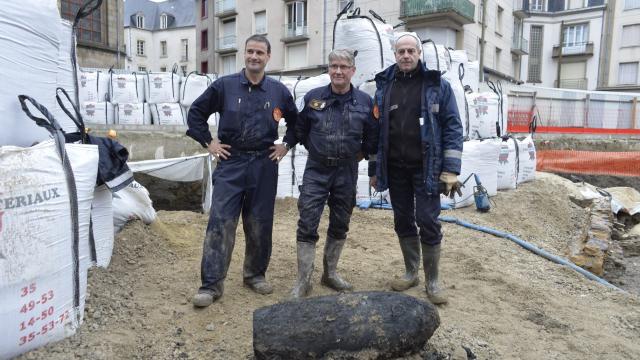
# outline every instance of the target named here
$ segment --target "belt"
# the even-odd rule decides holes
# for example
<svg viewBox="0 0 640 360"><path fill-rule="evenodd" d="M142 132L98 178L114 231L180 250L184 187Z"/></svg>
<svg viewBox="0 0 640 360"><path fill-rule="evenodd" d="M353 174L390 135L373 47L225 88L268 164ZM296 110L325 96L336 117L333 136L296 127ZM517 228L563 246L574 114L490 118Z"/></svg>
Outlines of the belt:
<svg viewBox="0 0 640 360"><path fill-rule="evenodd" d="M257 156L257 155L261 155L268 151L270 149L254 150L245 150L233 149L233 147L231 151L232 155L234 153L250 155Z"/></svg>
<svg viewBox="0 0 640 360"><path fill-rule="evenodd" d="M356 159L354 158L344 158L326 157L318 156L310 154L309 153L309 157L313 160L322 164L328 167L335 167L355 163Z"/></svg>

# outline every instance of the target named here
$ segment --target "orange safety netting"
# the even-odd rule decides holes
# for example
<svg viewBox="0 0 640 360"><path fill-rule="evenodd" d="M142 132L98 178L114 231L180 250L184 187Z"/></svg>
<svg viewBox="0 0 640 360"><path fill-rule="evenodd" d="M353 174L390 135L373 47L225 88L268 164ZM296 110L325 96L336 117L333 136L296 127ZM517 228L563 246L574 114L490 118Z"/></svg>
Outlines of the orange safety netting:
<svg viewBox="0 0 640 360"><path fill-rule="evenodd" d="M581 174L598 175L629 176L640 176L640 152L607 152L585 151L561 150L539 150L536 152L537 158L537 170L542 171Z"/></svg>

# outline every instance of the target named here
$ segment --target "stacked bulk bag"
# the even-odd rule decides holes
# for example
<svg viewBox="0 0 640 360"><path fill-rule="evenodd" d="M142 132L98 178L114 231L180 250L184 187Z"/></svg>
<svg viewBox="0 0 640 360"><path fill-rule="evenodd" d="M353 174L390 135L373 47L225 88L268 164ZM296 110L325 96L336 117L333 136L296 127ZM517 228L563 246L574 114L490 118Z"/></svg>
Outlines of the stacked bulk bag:
<svg viewBox="0 0 640 360"><path fill-rule="evenodd" d="M110 74L105 72L97 71L89 72L80 70L78 78L79 98L80 103L87 102L104 102L108 100L109 87L110 83Z"/></svg>
<svg viewBox="0 0 640 360"><path fill-rule="evenodd" d="M503 92L502 88L502 84L499 80L495 83L490 81L486 81L488 86L494 93L498 99L498 120L497 118L499 129L498 136L502 136L506 131L507 127L508 108L507 100L508 102L508 96Z"/></svg>
<svg viewBox="0 0 640 360"><path fill-rule="evenodd" d="M203 94L213 81L209 76L193 71L186 76L182 81L180 93L180 101L181 105L188 108L199 96Z"/></svg>
<svg viewBox="0 0 640 360"><path fill-rule="evenodd" d="M467 133L470 139L481 139L494 138L498 135L499 119L499 98L494 92L485 92L483 93L467 93L466 96L468 107L469 125Z"/></svg>
<svg viewBox="0 0 640 360"><path fill-rule="evenodd" d="M519 158L519 149L515 138L507 137L503 137L503 138L495 140L499 147L497 177L497 190L504 190L515 189L517 185L518 172L519 166L518 162Z"/></svg>
<svg viewBox="0 0 640 360"><path fill-rule="evenodd" d="M463 147L461 174L457 177L462 181L466 181L465 185L462 189L462 196L456 194L453 200L441 194L441 201L443 205L457 208L469 206L474 203L474 188L476 185L475 179L471 174L476 174L487 191L489 196L493 196L497 194L498 155L500 150L499 145L495 140L472 140L464 142Z"/></svg>
<svg viewBox="0 0 640 360"><path fill-rule="evenodd" d="M393 49L394 35L392 26L385 23L382 18L370 10L371 17L360 15L360 7L348 12L350 6L346 6L338 15L333 27L333 49L350 49L358 52L355 59L356 71L352 79L353 85L357 87L363 82L374 78L377 73L394 64L395 60Z"/></svg>
<svg viewBox="0 0 640 360"><path fill-rule="evenodd" d="M86 124L115 124L115 112L114 105L109 102L94 102L89 101L81 103L80 113Z"/></svg>
<svg viewBox="0 0 640 360"><path fill-rule="evenodd" d="M61 32L59 53L58 58L57 87L63 88L69 95L71 99L76 99L76 89L74 73L79 70L74 65L71 60L72 47L75 47L75 40L72 33L72 24L65 20L60 20L60 26ZM57 119L63 130L68 133L78 132L76 124L68 117L57 103L52 110L53 116Z"/></svg>
<svg viewBox="0 0 640 360"><path fill-rule="evenodd" d="M450 84L455 98L458 111L461 121L463 129L463 135L468 136L469 121L468 106L465 93L461 79L464 75L464 68L463 64L456 63L458 64L454 66L447 72L443 76Z"/></svg>
<svg viewBox="0 0 640 360"><path fill-rule="evenodd" d="M146 80L146 83L144 87L145 91L145 98L147 102L151 104L170 103L175 103L179 102L180 86L180 77L177 73L177 66L174 66L173 72L149 72L143 76Z"/></svg>
<svg viewBox="0 0 640 360"><path fill-rule="evenodd" d="M300 76L296 77L292 76L277 76L279 77L275 77L275 79L281 82L288 89L290 93L294 96L294 90L298 82L301 81L302 77Z"/></svg>
<svg viewBox="0 0 640 360"><path fill-rule="evenodd" d="M109 94L110 100L113 104L142 103L145 101L145 90L146 74L134 72L130 74L118 74L111 72L109 75Z"/></svg>
<svg viewBox="0 0 640 360"><path fill-rule="evenodd" d="M60 19L56 0L25 0L23 1L4 1L0 13L0 47L3 54L0 58L0 69L2 69L2 86L0 86L0 114L2 114L2 130L0 130L0 146L5 145L28 146L37 141L41 141L48 138L49 134L27 118L20 108L16 94L28 93L37 98L46 106L52 110L55 106L55 90L57 86L58 60L61 33Z"/></svg>
<svg viewBox="0 0 640 360"><path fill-rule="evenodd" d="M465 66L465 75L463 79L464 87L469 86L473 92L477 92L479 89L479 76L480 70L478 61L468 61Z"/></svg>
<svg viewBox="0 0 640 360"><path fill-rule="evenodd" d="M148 103L123 103L115 105L115 116L117 124L130 125L147 125L151 124L151 115Z"/></svg>
<svg viewBox="0 0 640 360"><path fill-rule="evenodd" d="M161 125L186 125L186 114L182 107L177 103L162 103L160 104L150 104L149 106L154 124Z"/></svg>
<svg viewBox="0 0 640 360"><path fill-rule="evenodd" d="M371 80L363 83L358 87L358 89L364 92L374 99L375 96L376 89L376 85L375 81Z"/></svg>
<svg viewBox="0 0 640 360"><path fill-rule="evenodd" d="M326 86L330 84L330 76L327 74L322 74L317 76L312 77L302 80L298 81L294 87L293 92L293 96L296 102L297 107L300 112L304 107L304 97L309 91L318 87Z"/></svg>
<svg viewBox="0 0 640 360"><path fill-rule="evenodd" d="M449 55L447 54L448 50L444 45L436 44L431 40L427 38L427 40L422 41L422 61L426 64L427 69L432 70L437 70L443 73L449 71L451 67L451 63Z"/></svg>
<svg viewBox="0 0 640 360"><path fill-rule="evenodd" d="M525 137L517 140L518 144L519 162L518 174L517 181L518 184L525 182L533 181L535 179L536 163L536 151L534 142L532 138L532 134Z"/></svg>

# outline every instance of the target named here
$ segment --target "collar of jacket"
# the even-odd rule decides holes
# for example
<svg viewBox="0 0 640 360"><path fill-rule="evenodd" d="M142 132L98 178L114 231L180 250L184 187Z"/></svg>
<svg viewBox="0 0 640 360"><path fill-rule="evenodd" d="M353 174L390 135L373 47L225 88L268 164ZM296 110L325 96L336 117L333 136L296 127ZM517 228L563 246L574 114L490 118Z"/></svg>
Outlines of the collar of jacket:
<svg viewBox="0 0 640 360"><path fill-rule="evenodd" d="M247 78L245 73L246 69L244 67L240 72L240 80L242 85L247 86L252 86L252 84ZM256 85L255 86L259 89L263 91L266 91L264 87L264 86L267 76L268 75L264 74L262 80Z"/></svg>
<svg viewBox="0 0 640 360"><path fill-rule="evenodd" d="M441 80L441 72L434 70L428 70L424 64L420 59L417 66L422 72L425 83L428 86L435 86L439 87ZM395 64L390 66L386 69L376 75L375 80L379 84L385 84L394 80L397 72L397 64Z"/></svg>
<svg viewBox="0 0 640 360"><path fill-rule="evenodd" d="M324 87L320 97L323 99L336 98L338 94L334 93L331 88L331 84L328 84L328 85ZM350 88L348 92L343 95L347 95L350 99L355 101L354 92L354 88L352 84L350 84Z"/></svg>

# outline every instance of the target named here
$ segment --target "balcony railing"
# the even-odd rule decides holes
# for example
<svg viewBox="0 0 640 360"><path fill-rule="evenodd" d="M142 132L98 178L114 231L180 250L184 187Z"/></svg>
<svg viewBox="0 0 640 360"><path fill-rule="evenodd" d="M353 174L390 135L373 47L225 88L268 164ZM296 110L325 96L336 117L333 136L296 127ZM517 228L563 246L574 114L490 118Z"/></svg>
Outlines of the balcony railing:
<svg viewBox="0 0 640 360"><path fill-rule="evenodd" d="M560 79L560 86L558 86L558 82L557 79L554 83L555 87L570 89L586 90L587 88L588 80L585 78L576 78L574 79Z"/></svg>
<svg viewBox="0 0 640 360"><path fill-rule="evenodd" d="M401 0L400 18L423 17L425 18L436 17L436 15L445 15L449 14L458 22L465 24L474 22L475 5L471 2L467 0Z"/></svg>
<svg viewBox="0 0 640 360"><path fill-rule="evenodd" d="M229 51L233 51L237 50L236 37L236 35L228 35L230 36L225 36L217 38L216 51L221 52Z"/></svg>
<svg viewBox="0 0 640 360"><path fill-rule="evenodd" d="M222 16L231 15L236 13L236 1L234 0L217 0L215 6L215 15L218 16Z"/></svg>
<svg viewBox="0 0 640 360"><path fill-rule="evenodd" d="M593 56L594 51L593 46L594 48L593 42L583 42L581 43L576 43L560 45L554 45L552 55L554 58L560 56L560 51L562 51L562 56Z"/></svg>
<svg viewBox="0 0 640 360"><path fill-rule="evenodd" d="M526 17L528 16L529 8L529 0L513 0L513 14L519 17Z"/></svg>
<svg viewBox="0 0 640 360"><path fill-rule="evenodd" d="M286 42L287 41L291 41L295 40L308 38L308 29L306 24L291 23L293 24L284 24L283 29L283 35L282 40Z"/></svg>
<svg viewBox="0 0 640 360"><path fill-rule="evenodd" d="M527 55L529 52L529 45L528 40L523 37L519 36L521 37L514 37L512 41L512 52L513 52L519 55Z"/></svg>

